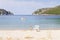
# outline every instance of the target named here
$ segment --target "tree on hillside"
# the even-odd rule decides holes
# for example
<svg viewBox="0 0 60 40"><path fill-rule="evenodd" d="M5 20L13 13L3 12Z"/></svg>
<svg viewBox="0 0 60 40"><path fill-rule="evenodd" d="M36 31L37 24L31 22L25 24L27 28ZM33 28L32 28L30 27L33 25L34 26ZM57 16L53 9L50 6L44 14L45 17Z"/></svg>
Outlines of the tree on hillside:
<svg viewBox="0 0 60 40"><path fill-rule="evenodd" d="M3 10L5 9L0 9L0 15L15 15L9 11Z"/></svg>
<svg viewBox="0 0 60 40"><path fill-rule="evenodd" d="M32 13L34 15L42 15L40 14L45 15L60 15L60 5L55 7L51 8L53 7L49 8L42 8L37 10Z"/></svg>

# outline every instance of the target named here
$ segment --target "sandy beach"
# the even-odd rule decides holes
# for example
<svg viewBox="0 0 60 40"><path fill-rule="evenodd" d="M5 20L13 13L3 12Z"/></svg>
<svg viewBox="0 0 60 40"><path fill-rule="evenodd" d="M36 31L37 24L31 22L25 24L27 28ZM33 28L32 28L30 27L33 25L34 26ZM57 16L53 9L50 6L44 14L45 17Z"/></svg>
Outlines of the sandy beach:
<svg viewBox="0 0 60 40"><path fill-rule="evenodd" d="M38 32L35 30L0 30L0 40L60 40L60 30L41 30Z"/></svg>

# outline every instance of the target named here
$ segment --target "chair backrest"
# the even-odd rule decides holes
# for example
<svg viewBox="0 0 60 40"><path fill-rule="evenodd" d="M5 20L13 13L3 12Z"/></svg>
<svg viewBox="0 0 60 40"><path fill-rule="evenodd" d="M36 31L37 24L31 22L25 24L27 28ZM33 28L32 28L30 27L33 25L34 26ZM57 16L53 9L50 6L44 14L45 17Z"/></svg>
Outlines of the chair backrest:
<svg viewBox="0 0 60 40"><path fill-rule="evenodd" d="M40 26L38 25L34 25L34 28L32 29L38 29L39 31Z"/></svg>

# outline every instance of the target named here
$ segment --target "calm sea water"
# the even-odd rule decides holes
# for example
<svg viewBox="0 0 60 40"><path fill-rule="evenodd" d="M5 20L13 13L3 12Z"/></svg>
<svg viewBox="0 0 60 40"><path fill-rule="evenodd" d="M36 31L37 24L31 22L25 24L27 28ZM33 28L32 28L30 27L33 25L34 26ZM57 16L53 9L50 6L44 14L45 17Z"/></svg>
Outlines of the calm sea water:
<svg viewBox="0 0 60 40"><path fill-rule="evenodd" d="M45 16L39 15L41 16L28 15L17 15L13 16L0 16L0 30L10 30L23 29L29 29L31 25L34 29L34 25L39 25L40 27L40 29L60 29L60 15L58 16Z"/></svg>

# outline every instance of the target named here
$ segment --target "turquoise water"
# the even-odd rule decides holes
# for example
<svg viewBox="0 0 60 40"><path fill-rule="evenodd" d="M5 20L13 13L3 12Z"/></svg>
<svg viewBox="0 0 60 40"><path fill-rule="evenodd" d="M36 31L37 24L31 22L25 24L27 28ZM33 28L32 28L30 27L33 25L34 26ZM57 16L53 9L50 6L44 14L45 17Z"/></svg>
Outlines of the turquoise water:
<svg viewBox="0 0 60 40"><path fill-rule="evenodd" d="M35 25L39 25L40 27L40 29L60 29L60 15L58 16L45 16L39 15L41 16L28 15L17 15L13 16L0 16L0 30L10 30L23 29L29 29L31 25L33 28L34 26Z"/></svg>

